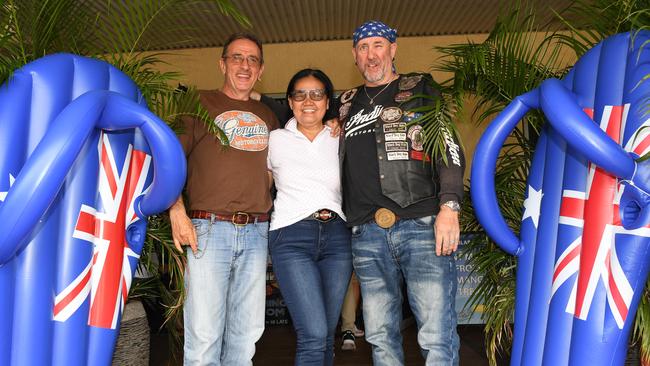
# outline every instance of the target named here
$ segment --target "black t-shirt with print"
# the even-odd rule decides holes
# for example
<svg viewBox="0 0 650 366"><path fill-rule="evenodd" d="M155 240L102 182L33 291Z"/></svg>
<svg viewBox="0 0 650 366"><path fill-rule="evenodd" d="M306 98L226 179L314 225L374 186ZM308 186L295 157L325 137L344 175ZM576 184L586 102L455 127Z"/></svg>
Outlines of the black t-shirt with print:
<svg viewBox="0 0 650 366"><path fill-rule="evenodd" d="M383 91L384 85L376 87L359 88L356 95L353 99L344 128L345 134L345 157L343 169L344 177L343 183L344 201L344 208L348 221L349 226L359 225L373 219L375 211L382 207L388 208L401 218L416 218L430 215L437 211L437 202L436 198L424 200L403 208L390 199L383 195L380 182L375 129L383 123L379 117L384 108L400 105L394 99L398 91L399 79L394 81ZM374 100L371 106L369 95Z"/></svg>

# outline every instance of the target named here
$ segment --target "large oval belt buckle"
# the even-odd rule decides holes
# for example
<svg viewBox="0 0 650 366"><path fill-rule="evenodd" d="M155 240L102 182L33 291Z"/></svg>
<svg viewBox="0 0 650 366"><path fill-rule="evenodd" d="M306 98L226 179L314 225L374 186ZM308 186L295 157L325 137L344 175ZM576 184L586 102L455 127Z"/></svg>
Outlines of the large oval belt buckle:
<svg viewBox="0 0 650 366"><path fill-rule="evenodd" d="M377 225L383 228L387 229L393 226L396 220L396 215L390 210L386 208L379 208L375 213L374 218Z"/></svg>

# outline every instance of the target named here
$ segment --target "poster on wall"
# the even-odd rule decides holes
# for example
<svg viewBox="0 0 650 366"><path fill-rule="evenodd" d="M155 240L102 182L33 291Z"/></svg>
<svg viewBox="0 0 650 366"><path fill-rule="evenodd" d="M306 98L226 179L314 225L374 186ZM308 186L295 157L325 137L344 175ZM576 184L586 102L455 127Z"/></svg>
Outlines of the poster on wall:
<svg viewBox="0 0 650 366"><path fill-rule="evenodd" d="M481 317L484 309L483 304L478 304L475 310L465 304L475 290L482 279L482 276L476 273L472 273L474 267L467 263L467 258L462 255L463 251L463 246L471 239L473 234L469 233L467 234L461 234L461 238L456 258L457 278L456 310L458 315L458 324L483 324Z"/></svg>
<svg viewBox="0 0 650 366"><path fill-rule="evenodd" d="M274 275L270 255L267 261L266 286L266 298L265 321L266 326L279 325L289 325L291 322L289 312L284 302L276 279Z"/></svg>

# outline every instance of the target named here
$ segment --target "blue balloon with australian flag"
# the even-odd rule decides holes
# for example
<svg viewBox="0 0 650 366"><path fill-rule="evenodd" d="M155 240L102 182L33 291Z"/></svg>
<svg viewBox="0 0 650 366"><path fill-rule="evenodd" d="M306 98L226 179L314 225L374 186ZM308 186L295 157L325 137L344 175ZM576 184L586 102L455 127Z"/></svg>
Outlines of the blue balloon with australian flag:
<svg viewBox="0 0 650 366"><path fill-rule="evenodd" d="M186 166L183 152L173 132L147 109L143 98L137 87L126 75L105 62L69 54L55 54L35 61L14 72L10 80L0 87L0 234L0 365L110 365L121 316L146 235L147 216L163 211L177 199L184 185Z"/></svg>
<svg viewBox="0 0 650 366"><path fill-rule="evenodd" d="M511 365L624 365L630 333L634 323L636 310L645 286L650 265L650 160L639 159L650 151L650 83L644 79L650 74L650 31L615 34L601 42L582 56L563 80L551 79L545 81L537 88L517 98L493 121L480 140L473 161L471 195L477 217L492 239L510 254L518 256L514 335ZM512 232L499 212L494 185L494 169L501 147L516 124L531 109L540 109L548 121L538 141L530 172L519 238Z"/></svg>

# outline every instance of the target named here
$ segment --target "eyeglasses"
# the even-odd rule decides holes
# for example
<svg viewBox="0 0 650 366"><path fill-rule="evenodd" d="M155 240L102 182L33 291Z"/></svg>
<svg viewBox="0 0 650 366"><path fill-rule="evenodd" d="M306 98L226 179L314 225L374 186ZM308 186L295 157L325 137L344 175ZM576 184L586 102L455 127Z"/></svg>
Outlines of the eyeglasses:
<svg viewBox="0 0 650 366"><path fill-rule="evenodd" d="M223 56L224 59L230 59L231 63L236 64L234 65L239 65L243 64L244 60L246 60L249 66L252 67L259 67L261 63L261 59L256 56L246 56L239 54L232 54L234 55L227 56Z"/></svg>
<svg viewBox="0 0 650 366"><path fill-rule="evenodd" d="M289 94L294 101L303 101L308 97L313 101L319 101L323 100L326 96L324 89L313 89L309 90L295 90Z"/></svg>

